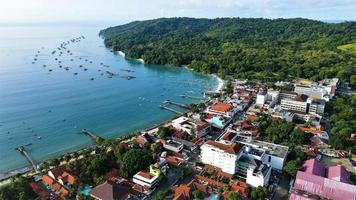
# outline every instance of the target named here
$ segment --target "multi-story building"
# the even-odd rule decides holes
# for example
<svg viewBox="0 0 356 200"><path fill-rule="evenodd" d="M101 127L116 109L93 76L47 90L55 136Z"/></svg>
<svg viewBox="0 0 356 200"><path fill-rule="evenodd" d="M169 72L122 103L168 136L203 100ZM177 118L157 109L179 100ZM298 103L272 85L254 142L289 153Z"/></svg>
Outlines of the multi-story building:
<svg viewBox="0 0 356 200"><path fill-rule="evenodd" d="M309 113L311 114L323 116L324 115L325 105L325 101L323 100L314 100L316 101L312 101L309 107Z"/></svg>
<svg viewBox="0 0 356 200"><path fill-rule="evenodd" d="M242 145L234 143L235 144L224 144L214 141L210 140L201 146L201 157L202 161L204 164L208 164L219 168L224 172L231 174L235 174L236 168L236 161L237 161L239 157L239 153L242 149Z"/></svg>
<svg viewBox="0 0 356 200"><path fill-rule="evenodd" d="M209 133L211 126L209 123L196 119L194 119L182 116L172 121L172 126L177 129L180 130L182 130L193 136L197 137L201 137Z"/></svg>
<svg viewBox="0 0 356 200"><path fill-rule="evenodd" d="M332 79L326 79L321 81L317 83L315 82L297 81L294 86L294 91L299 94L302 94L307 95L313 98L322 99L328 101L334 97L337 87L339 81L336 77Z"/></svg>
<svg viewBox="0 0 356 200"><path fill-rule="evenodd" d="M281 107L283 110L300 112L303 113L307 113L308 111L308 104L307 99L309 98L305 95L297 95L296 97L292 98L285 98L281 99L281 104L280 102Z"/></svg>
<svg viewBox="0 0 356 200"><path fill-rule="evenodd" d="M140 171L134 175L133 178L133 182L137 184L137 186L133 188L139 189L137 188L143 188L143 190L141 189L144 193L149 194L155 189L158 184L159 180L157 179L160 177L156 176L144 171Z"/></svg>
<svg viewBox="0 0 356 200"><path fill-rule="evenodd" d="M168 140L163 143L163 147L168 150L175 152L181 152L179 151L183 150L184 145L181 143L177 141L173 140Z"/></svg>
<svg viewBox="0 0 356 200"><path fill-rule="evenodd" d="M280 93L279 91L271 90L263 90L259 92L256 97L256 105L259 107L264 107L266 105L268 107L272 107L277 103L279 99L279 95Z"/></svg>

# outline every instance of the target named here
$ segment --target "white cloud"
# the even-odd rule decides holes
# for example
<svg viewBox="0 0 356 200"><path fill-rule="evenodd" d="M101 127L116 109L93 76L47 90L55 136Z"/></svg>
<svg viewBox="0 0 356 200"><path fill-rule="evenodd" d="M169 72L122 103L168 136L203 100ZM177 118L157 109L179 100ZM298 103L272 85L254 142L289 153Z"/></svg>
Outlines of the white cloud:
<svg viewBox="0 0 356 200"><path fill-rule="evenodd" d="M207 17L211 18L218 17L265 17L269 18L292 17L305 17L317 19L356 19L356 0L174 0L176 1L165 0L64 0L0 0L0 22L27 21L82 21L86 20L90 21L97 20L136 20L163 17L181 16L196 17Z"/></svg>

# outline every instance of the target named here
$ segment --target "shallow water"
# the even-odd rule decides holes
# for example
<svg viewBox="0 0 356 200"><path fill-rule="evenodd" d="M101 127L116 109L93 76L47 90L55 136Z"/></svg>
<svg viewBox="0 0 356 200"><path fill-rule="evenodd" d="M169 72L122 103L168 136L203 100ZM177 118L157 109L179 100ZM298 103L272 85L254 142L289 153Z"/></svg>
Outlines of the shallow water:
<svg viewBox="0 0 356 200"><path fill-rule="evenodd" d="M85 136L78 134L80 130L86 128L104 137L115 137L148 127L173 117L173 113L160 109L161 102L168 99L183 103L191 103L199 101L195 99L184 99L178 96L183 93L199 97L203 91L216 89L217 80L213 77L193 72L183 68L159 66L155 65L145 65L133 60L128 60L114 54L104 47L102 39L96 35L102 27L94 26L38 26L10 26L0 27L0 174L28 165L25 159L13 148L31 143L26 149L35 160L39 161L67 151L72 151L90 145L91 141ZM74 55L70 55L62 50L63 54L59 57L59 50L54 55L50 54L63 42L82 35L86 37L79 42L71 43L65 47ZM110 78L99 73L107 71L120 73ZM135 79L127 80L119 76L135 75ZM121 69L135 70L127 73ZM59 68L58 59L63 67ZM104 67L101 62L111 67ZM38 59L33 65L34 58ZM64 67L70 68L67 72ZM37 51L40 51L37 58Z"/></svg>

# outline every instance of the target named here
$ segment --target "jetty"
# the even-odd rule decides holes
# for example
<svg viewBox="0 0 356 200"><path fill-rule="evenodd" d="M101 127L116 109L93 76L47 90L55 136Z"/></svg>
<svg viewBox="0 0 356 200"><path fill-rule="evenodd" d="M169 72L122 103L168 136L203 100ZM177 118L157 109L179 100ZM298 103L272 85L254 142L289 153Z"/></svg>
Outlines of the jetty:
<svg viewBox="0 0 356 200"><path fill-rule="evenodd" d="M167 101L164 101L161 103L174 105L185 109L190 109L190 106L186 104L183 104L175 102L170 100L165 100Z"/></svg>
<svg viewBox="0 0 356 200"><path fill-rule="evenodd" d="M86 129L82 129L80 133L84 135L89 136L92 140L94 142L97 144L101 144L100 143L102 139L102 138L98 136Z"/></svg>
<svg viewBox="0 0 356 200"><path fill-rule="evenodd" d="M183 115L183 113L168 107L160 105L160 108L166 110L167 110L180 115Z"/></svg>
<svg viewBox="0 0 356 200"><path fill-rule="evenodd" d="M200 97L187 95L186 94L183 94L179 95L180 97L185 98L200 99L198 100L203 99L204 99L204 97Z"/></svg>
<svg viewBox="0 0 356 200"><path fill-rule="evenodd" d="M32 159L26 150L24 146L21 146L15 149L20 152L27 160L30 164L35 172L37 172L37 170L38 172L37 167L34 160Z"/></svg>

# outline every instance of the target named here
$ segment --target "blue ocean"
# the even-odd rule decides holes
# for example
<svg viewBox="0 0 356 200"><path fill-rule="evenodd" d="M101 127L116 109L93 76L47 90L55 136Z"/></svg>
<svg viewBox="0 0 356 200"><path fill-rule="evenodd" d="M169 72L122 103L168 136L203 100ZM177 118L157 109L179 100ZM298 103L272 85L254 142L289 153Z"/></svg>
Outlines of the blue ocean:
<svg viewBox="0 0 356 200"><path fill-rule="evenodd" d="M38 162L56 155L82 148L93 144L89 138L78 133L83 129L87 129L105 138L116 137L147 128L173 117L174 113L159 108L163 101L169 99L181 103L196 103L200 99L182 98L178 95L185 94L200 97L204 91L216 89L218 82L214 77L197 73L181 67L173 67L144 64L134 59L127 59L111 51L104 46L103 39L98 36L98 32L106 26L90 25L81 26L67 25L35 25L0 26L0 174L28 166L27 160L14 148L22 145L26 147L31 156Z"/></svg>

